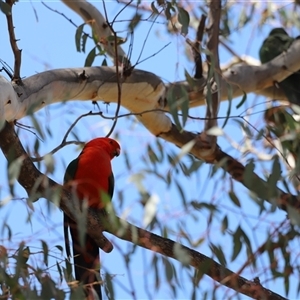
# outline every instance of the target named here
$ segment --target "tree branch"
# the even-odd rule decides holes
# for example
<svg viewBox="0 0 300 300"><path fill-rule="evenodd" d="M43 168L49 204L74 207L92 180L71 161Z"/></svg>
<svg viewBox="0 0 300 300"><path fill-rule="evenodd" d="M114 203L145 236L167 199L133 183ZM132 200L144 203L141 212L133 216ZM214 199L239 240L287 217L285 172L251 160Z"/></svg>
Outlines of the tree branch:
<svg viewBox="0 0 300 300"><path fill-rule="evenodd" d="M116 74L114 68L104 67L89 67L91 68L60 69L43 72L24 79L24 86L13 85L0 75L0 120L12 121L24 117L30 107L36 111L52 103L71 100L102 100L106 102L116 102L117 97ZM273 60L260 66L254 66L243 64L233 66L224 72L221 79L221 100L227 100L230 87L233 98L252 92L278 99L285 99L280 91L272 86L274 81L280 82L290 75L290 73L300 69L300 41L298 38L288 50ZM122 80L122 94L121 105L134 113L159 108L169 109L164 102L164 96L168 87L163 84L159 77L149 72L135 69L130 76ZM168 131L171 126L170 119L161 113L150 115L137 118L155 135ZM197 91L193 90L185 81L172 84L176 95L176 88L180 96L183 87L189 93L190 107L196 107L204 104L204 98L205 78L198 81ZM84 79L80 75L84 70L86 75Z"/></svg>
<svg viewBox="0 0 300 300"><path fill-rule="evenodd" d="M16 84L21 84L22 82L20 74L21 62L21 51L18 47L17 44L17 40L15 36L14 29L12 14L12 7L15 1L11 0L6 0L6 2L11 8L11 13L7 14L6 15L10 40L11 47L13 52L15 61L14 64L14 72L12 80L16 82Z"/></svg>
<svg viewBox="0 0 300 300"><path fill-rule="evenodd" d="M232 99L241 96L245 93L253 93L279 100L287 100L284 94L281 90L274 86L274 82L280 82L293 73L298 71L300 68L300 40L296 39L288 50L269 62L260 66L256 66L243 63L237 64L225 70L222 74L221 83L222 85L220 99L223 101L227 101L230 93L232 95ZM205 96L203 92L205 87L202 81L196 92L190 87L186 81L172 83L179 87L179 91L184 86L189 93L190 107L197 107L205 104Z"/></svg>
<svg viewBox="0 0 300 300"><path fill-rule="evenodd" d="M209 55L207 55L207 60L209 68L207 81L206 94L206 109L205 133L203 133L205 137L209 142L211 146L211 150L209 151L214 151L216 147L217 139L216 135L210 135L206 133L210 128L217 127L217 117L219 109L221 84L220 77L221 73L219 59L219 54L218 50L219 46L219 30L220 26L221 6L221 1L217 0L209 2L209 16L208 14L209 23L207 27L208 38L207 47L208 52L209 50Z"/></svg>
<svg viewBox="0 0 300 300"><path fill-rule="evenodd" d="M190 152L196 157L210 163L217 163L225 159L226 163L221 166L235 179L254 192L260 197L285 210L288 204L297 209L299 208L299 201L297 197L286 193L277 188L275 195L268 195L268 184L251 171L252 181L244 180L245 167L223 152L218 147L212 150L209 144L200 134L197 138L194 134L185 131L179 132L165 113L159 109L164 107L165 86L158 77L151 73L135 69L129 77L121 78L122 94L121 105L137 115L138 120L142 122L149 131L180 147L181 147L194 138L197 142ZM28 110L37 110L48 104L72 99L87 100L103 100L107 102L117 102L118 90L115 83L117 79L114 68L102 67L57 70L44 72L25 79L22 86L13 85L0 76L0 88L1 92L0 105L0 121L5 119L10 121L24 116ZM255 67L251 66L242 66L248 69L255 68L258 75L269 73L268 65L278 70L285 57L287 63L292 63L290 57L300 56L300 52L294 53L300 45L300 40L296 40L287 52L290 56L285 54L278 57L269 64ZM153 112L141 113L152 110ZM294 65L293 68L300 68ZM85 70L83 78L83 70Z"/></svg>
<svg viewBox="0 0 300 300"><path fill-rule="evenodd" d="M175 242L169 239L164 238L135 226L119 218L111 213L102 215L98 210L88 209L87 229L88 233L96 242L100 248L107 252L112 251L113 247L111 243L102 235L104 230L122 239L133 243L150 250L175 259L180 262L188 264L196 268L202 274L206 274L216 281L238 292L256 299L286 299L269 290L262 287L259 283L245 279L206 256L196 251ZM23 163L18 180L30 196L34 190L41 196L46 198L51 201L53 193L60 191L60 198L59 207L73 219L76 220L74 216L76 209L70 192L37 170L29 158L21 144L14 130L13 125L6 122L4 127L0 133L0 147L9 162L21 157L23 158ZM36 186L36 182L41 183Z"/></svg>

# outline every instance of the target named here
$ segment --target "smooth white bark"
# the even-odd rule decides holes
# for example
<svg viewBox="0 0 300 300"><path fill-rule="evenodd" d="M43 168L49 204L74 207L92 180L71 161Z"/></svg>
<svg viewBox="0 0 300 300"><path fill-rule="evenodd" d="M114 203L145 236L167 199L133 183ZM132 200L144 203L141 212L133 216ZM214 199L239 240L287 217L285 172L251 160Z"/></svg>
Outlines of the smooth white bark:
<svg viewBox="0 0 300 300"><path fill-rule="evenodd" d="M90 67L88 68L60 69L39 73L23 80L23 85L19 86L11 83L4 78L0 76L0 90L2 91L0 97L0 111L2 115L1 119L5 118L7 121L11 121L22 118L30 112L36 111L52 103L72 100L93 101L100 101L118 103L118 88L115 67ZM151 73L138 70L134 70L131 76L127 78L118 78L121 85L121 105L133 113L138 114L137 117L146 127L151 132L155 135L169 131L171 126L171 120L163 112L159 111L148 112L157 109L163 109L165 87L162 81L155 75ZM140 113L147 111L144 115Z"/></svg>
<svg viewBox="0 0 300 300"><path fill-rule="evenodd" d="M72 100L91 101L101 101L118 103L118 81L114 67L91 67L89 68L59 69L40 73L25 79L22 86L18 86L8 81L0 74L0 123L4 120L11 121L19 119L52 103ZM220 93L222 102L230 97L234 98L252 92L278 99L285 99L283 92L273 86L274 81L281 81L294 72L300 70L300 41L298 38L287 51L268 63L260 66L244 64L238 64L226 69L220 77L223 81L221 85L222 89ZM164 97L169 86L165 86L159 77L154 74L140 70L134 70L128 78L122 78L121 74L119 80L122 84L121 99L121 105L134 114L140 114L136 116L152 134L157 135L169 132L172 125L170 118L162 111L154 111L141 114L143 112L160 109L169 110ZM103 16L92 4L84 0L78 1L61 0L68 6L81 16L86 23L91 25L100 40L105 41L112 33ZM178 93L175 97L180 99L182 87L186 89L189 94L190 107L199 106L205 104L205 97L204 88L206 83L204 79L197 82L197 89L191 89L186 82L175 83ZM113 44L105 43L103 45L108 53L114 58L115 53ZM124 51L118 46L118 55L125 56ZM122 68L119 73L122 74Z"/></svg>
<svg viewBox="0 0 300 300"><path fill-rule="evenodd" d="M60 69L43 72L26 78L21 86L13 84L0 75L0 119L10 121L22 118L31 111L36 111L52 103L73 100L92 101L101 101L118 103L118 96L117 79L115 67L89 67L85 68ZM260 66L240 65L234 66L222 74L223 81L221 95L222 100L227 100L230 92L234 98L246 93L252 92L265 95L279 99L285 99L277 88L270 88L274 81L281 81L295 71L300 70L300 40L296 40L286 53L284 53L268 63ZM134 114L139 114L146 111L158 109L165 109L165 95L167 88L159 77L152 73L140 70L133 70L132 74L127 78L120 77L119 81L122 83L121 105ZM156 135L170 131L172 121L162 111L154 111L145 113L137 117L145 126L151 132ZM203 80L198 92L191 91L186 82L175 83L179 88L183 87L189 91L190 107L202 105L206 102L203 93Z"/></svg>

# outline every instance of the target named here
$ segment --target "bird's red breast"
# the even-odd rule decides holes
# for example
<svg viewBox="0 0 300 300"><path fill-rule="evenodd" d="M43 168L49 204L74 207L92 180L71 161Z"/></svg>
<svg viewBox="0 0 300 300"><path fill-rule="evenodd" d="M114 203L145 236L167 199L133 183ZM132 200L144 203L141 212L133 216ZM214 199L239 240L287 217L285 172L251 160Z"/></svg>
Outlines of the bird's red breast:
<svg viewBox="0 0 300 300"><path fill-rule="evenodd" d="M87 199L89 207L98 208L100 209L105 207L104 199L107 194L106 199L112 197L113 186L114 184L111 163L111 159L120 154L120 145L115 140L108 138L98 138L91 141L86 144L78 158L78 165L72 181L72 187L76 189L77 195L80 200Z"/></svg>

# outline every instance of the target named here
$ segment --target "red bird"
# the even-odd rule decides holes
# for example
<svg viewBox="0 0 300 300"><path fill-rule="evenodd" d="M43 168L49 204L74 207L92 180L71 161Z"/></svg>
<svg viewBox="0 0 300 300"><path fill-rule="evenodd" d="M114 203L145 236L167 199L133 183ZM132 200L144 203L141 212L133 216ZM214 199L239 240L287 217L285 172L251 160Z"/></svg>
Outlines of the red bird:
<svg viewBox="0 0 300 300"><path fill-rule="evenodd" d="M69 164L66 170L63 182L74 190L79 201L87 201L89 207L97 209L105 210L105 198L113 196L114 184L114 178L111 165L111 160L120 154L120 146L115 140L108 138L96 138L87 143L78 157ZM79 233L76 222L64 214L64 231L67 256L70 257L70 246L68 232L70 228L70 232L73 244L72 243L74 261L75 275L76 280L84 284L91 284L99 281L96 275L95 268L99 268L100 264L99 253L99 248L92 238L86 233L83 247L79 240ZM99 299L102 299L101 288L101 284L93 284L94 289L98 295Z"/></svg>

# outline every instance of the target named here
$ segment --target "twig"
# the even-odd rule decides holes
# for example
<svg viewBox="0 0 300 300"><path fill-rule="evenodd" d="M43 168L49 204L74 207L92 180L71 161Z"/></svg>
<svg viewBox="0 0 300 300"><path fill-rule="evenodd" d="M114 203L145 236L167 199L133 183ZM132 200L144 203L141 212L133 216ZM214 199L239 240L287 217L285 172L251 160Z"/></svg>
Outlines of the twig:
<svg viewBox="0 0 300 300"><path fill-rule="evenodd" d="M74 26L77 28L78 28L78 25L73 22L72 19L68 18L64 13L57 11L59 10L54 9L49 6L44 2L42 1L41 3L48 9L51 11L60 15L66 19L68 21ZM89 34L83 31L84 34L91 39L93 39L93 37Z"/></svg>
<svg viewBox="0 0 300 300"><path fill-rule="evenodd" d="M221 91L219 76L221 73L219 62L219 52L218 54L219 36L220 21L221 11L221 0L210 1L209 10L209 23L207 27L208 39L207 48L211 55L207 55L207 59L209 66L209 73L208 80L212 82L208 82L206 101L207 101L207 105L206 116L209 120L205 124L205 131L206 131L215 126L217 126L216 117L218 112L220 99L220 89ZM216 136L207 136L210 141L213 149L215 148L216 140ZM216 90L211 90L211 84L216 86Z"/></svg>
<svg viewBox="0 0 300 300"><path fill-rule="evenodd" d="M132 4L133 0L131 0L127 3L121 3L126 5L123 6L125 7L123 7L117 12L112 21L111 24L113 24L117 21L116 20L125 9ZM107 13L105 12L106 17L106 21L108 22ZM138 6L135 7L137 11L138 7Z"/></svg>
<svg viewBox="0 0 300 300"><path fill-rule="evenodd" d="M150 33L156 21L160 15L163 11L164 10L161 10L154 19L153 22L150 27L147 33L143 42L142 48L139 54L136 65L139 63L141 57L145 47L147 41Z"/></svg>
<svg viewBox="0 0 300 300"><path fill-rule="evenodd" d="M131 40L127 54L126 59L125 58L123 63L122 61L123 67L123 76L128 77L126 76L130 76L134 66L132 66L130 61L132 53L132 49L133 31L131 34ZM106 21L107 23L111 29L112 32L115 36L115 44L117 37L115 32L113 29L113 24L115 23L118 16L134 1L132 0L129 1L131 2L126 3L126 5L122 8L118 12L114 17L111 23L112 24L108 24L108 20L106 11L105 9ZM116 51L116 58L118 58L117 53Z"/></svg>
<svg viewBox="0 0 300 300"><path fill-rule="evenodd" d="M128 2L125 0L119 0L120 5L121 4L125 4L123 5L129 6L133 8L137 8L138 5L134 3L132 3L133 1ZM145 4L139 4L139 9L141 10L148 11L146 12L151 11L152 11L150 5L146 6Z"/></svg>
<svg viewBox="0 0 300 300"><path fill-rule="evenodd" d="M67 139L70 133L75 126L79 121L81 119L87 116L98 115L102 116L102 112L93 113L90 111L89 113L83 114L77 118L69 128L65 134L63 138L61 144L56 147L48 153L40 157L33 157L29 158L34 162L37 162L43 160L46 155L52 155L64 147L64 146L74 144L84 144L84 142L76 141L67 141Z"/></svg>
<svg viewBox="0 0 300 300"><path fill-rule="evenodd" d="M10 40L11 47L13 52L15 61L14 64L14 72L12 80L13 81L17 84L21 86L22 82L20 75L21 61L21 51L23 51L19 49L17 45L17 40L15 36L12 15L12 7L15 1L13 0L6 0L6 2L11 8L11 13L6 15Z"/></svg>
<svg viewBox="0 0 300 300"><path fill-rule="evenodd" d="M42 138L40 138L36 132L35 133L33 129L36 129L32 126L30 126L23 124L22 124L19 122L15 120L14 123L15 126L21 129L23 129L27 131L36 136L36 138L40 140L41 141L43 141Z"/></svg>
<svg viewBox="0 0 300 300"><path fill-rule="evenodd" d="M117 123L118 119L118 117L117 119L120 109L121 105L122 89L121 83L120 80L119 68L118 57L118 48L117 37L116 33L113 28L108 21L108 17L104 0L102 0L104 10L105 14L106 22L108 26L113 34L115 39L114 45L115 57L114 61L115 61L117 84L118 96L117 109L116 107L115 118L113 124L110 130L106 136L107 137L109 137L113 132Z"/></svg>
<svg viewBox="0 0 300 300"><path fill-rule="evenodd" d="M275 236L276 232L278 234L283 225L285 224L287 220L285 220L271 233L269 233L269 235L268 239L264 243L259 246L255 252L248 256L247 260L245 262L240 268L237 272L237 274L241 274L245 268L253 262L254 262L257 256L262 254L266 251L273 251L276 249L284 247L284 243L294 238L295 232L294 233L288 232L289 233L284 235L284 240L280 239L276 242L271 242L271 238Z"/></svg>
<svg viewBox="0 0 300 300"><path fill-rule="evenodd" d="M168 43L159 50L153 54L145 58L140 61L139 61L133 66L138 66L136 65L140 64L145 61L157 55L158 54L172 43L170 42Z"/></svg>
<svg viewBox="0 0 300 300"><path fill-rule="evenodd" d="M0 72L5 71L5 72L9 77L12 81L13 75L13 71L9 65L4 61L1 59L0 58L0 62L2 65L2 69L1 67Z"/></svg>
<svg viewBox="0 0 300 300"><path fill-rule="evenodd" d="M84 142L76 141L65 141L60 144L48 153L42 156L38 157L30 157L30 159L34 162L38 162L44 160L44 158L48 155L52 155L54 154L61 149L66 146L69 145L73 144L78 145L82 145L86 144Z"/></svg>

